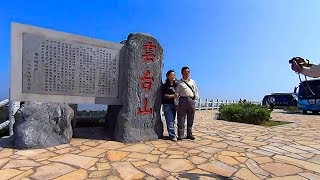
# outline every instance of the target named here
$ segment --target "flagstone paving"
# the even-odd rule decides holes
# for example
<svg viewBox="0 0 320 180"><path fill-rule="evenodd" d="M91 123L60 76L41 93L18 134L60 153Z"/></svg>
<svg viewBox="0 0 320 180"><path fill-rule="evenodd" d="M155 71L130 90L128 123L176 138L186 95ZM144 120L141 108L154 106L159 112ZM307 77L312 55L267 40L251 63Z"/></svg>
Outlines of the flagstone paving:
<svg viewBox="0 0 320 180"><path fill-rule="evenodd" d="M113 141L94 139L87 139L73 138L69 144L44 149L28 150L19 150L0 147L0 179L78 179L199 179L316 179L320 179L320 115L287 114L281 111L273 111L272 116L273 120L288 121L292 123L275 127L265 127L229 122L214 119L216 111L202 111L196 113L196 118L194 128L195 141L187 140L175 142L167 140L159 140L130 144L125 144Z"/></svg>

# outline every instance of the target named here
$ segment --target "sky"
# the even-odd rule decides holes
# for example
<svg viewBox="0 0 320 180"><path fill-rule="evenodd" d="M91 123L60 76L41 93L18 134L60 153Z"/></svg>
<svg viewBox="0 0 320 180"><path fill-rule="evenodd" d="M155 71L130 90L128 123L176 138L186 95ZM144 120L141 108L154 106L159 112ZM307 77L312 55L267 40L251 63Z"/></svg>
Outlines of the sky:
<svg viewBox="0 0 320 180"><path fill-rule="evenodd" d="M181 78L180 69L184 66L189 66L191 70L191 76L197 83L201 99L234 99L245 98L250 101L262 101L264 95L276 92L292 92L294 88L299 82L298 75L292 71L288 62L292 57L299 56L307 59L316 64L320 63L320 25L319 21L320 15L320 1L314 0L303 1L293 0L203 0L161 0L155 1L145 0L109 1L97 0L83 1L69 0L39 1L8 0L0 2L0 100L8 98L10 81L10 22L16 22L114 42L119 42L127 38L128 34L132 32L142 32L149 33L158 40L164 50L164 57L163 80L165 72L171 69L175 70L177 78Z"/></svg>

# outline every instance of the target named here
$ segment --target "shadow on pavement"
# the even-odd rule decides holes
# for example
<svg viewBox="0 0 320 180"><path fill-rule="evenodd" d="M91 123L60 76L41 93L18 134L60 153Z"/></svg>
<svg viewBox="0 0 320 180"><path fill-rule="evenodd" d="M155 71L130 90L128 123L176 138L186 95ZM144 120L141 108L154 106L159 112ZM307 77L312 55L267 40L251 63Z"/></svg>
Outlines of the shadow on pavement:
<svg viewBox="0 0 320 180"><path fill-rule="evenodd" d="M182 178L186 178L192 180L200 180L201 177L201 179L204 178L210 178L222 180L232 180L231 178L215 174L206 174L190 173L184 173L182 174L181 174L177 177Z"/></svg>

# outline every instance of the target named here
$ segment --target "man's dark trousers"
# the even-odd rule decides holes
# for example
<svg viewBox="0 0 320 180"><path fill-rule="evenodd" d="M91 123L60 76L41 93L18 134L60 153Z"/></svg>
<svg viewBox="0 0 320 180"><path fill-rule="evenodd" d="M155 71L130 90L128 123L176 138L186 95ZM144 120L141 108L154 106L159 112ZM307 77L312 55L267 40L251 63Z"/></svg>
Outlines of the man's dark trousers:
<svg viewBox="0 0 320 180"><path fill-rule="evenodd" d="M179 109L177 113L177 117L178 123L177 122L178 130L178 138L183 138L184 136L185 122L185 118L187 115L187 137L193 136L192 135L192 128L194 120L195 110L195 101L190 97L180 97L179 100Z"/></svg>

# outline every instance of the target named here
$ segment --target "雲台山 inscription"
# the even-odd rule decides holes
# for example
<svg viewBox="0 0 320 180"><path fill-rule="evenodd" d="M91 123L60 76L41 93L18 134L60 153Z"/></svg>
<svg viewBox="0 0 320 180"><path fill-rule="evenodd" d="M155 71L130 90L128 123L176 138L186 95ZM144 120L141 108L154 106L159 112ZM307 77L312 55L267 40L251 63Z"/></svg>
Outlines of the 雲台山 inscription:
<svg viewBox="0 0 320 180"><path fill-rule="evenodd" d="M61 39L54 39L32 34L25 33L23 34L22 53L22 92L49 95L47 94L58 95L82 96L97 97L118 97L119 64L119 51L111 49L84 44Z"/></svg>

